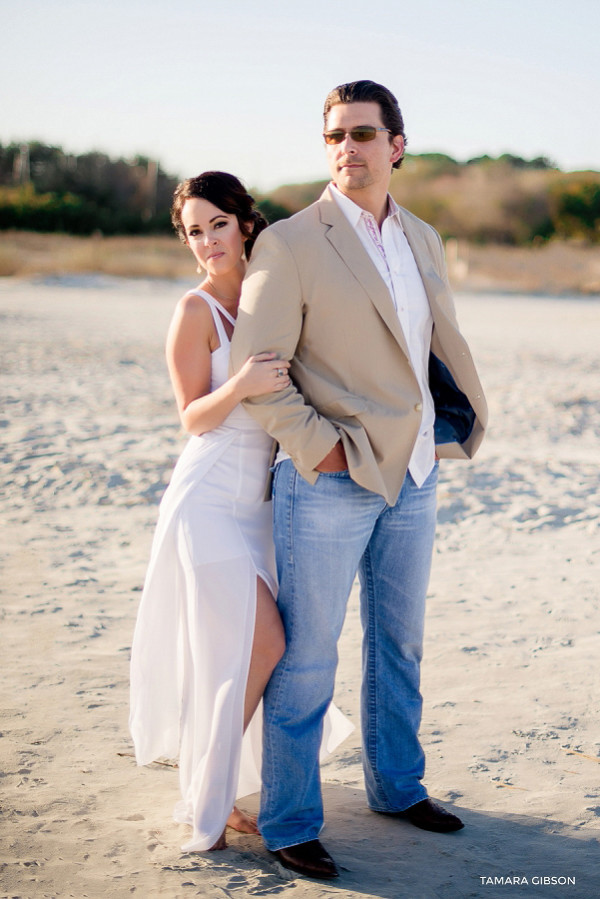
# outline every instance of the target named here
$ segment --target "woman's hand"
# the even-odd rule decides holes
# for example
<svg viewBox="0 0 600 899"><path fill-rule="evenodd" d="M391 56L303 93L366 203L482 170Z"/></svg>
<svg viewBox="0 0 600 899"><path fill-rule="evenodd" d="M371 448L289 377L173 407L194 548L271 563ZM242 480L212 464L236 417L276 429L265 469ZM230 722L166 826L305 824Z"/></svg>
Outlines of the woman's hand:
<svg viewBox="0 0 600 899"><path fill-rule="evenodd" d="M277 359L275 353L262 353L250 357L234 378L236 382L236 389L239 393L240 399L281 391L291 384L288 372L291 363L284 360Z"/></svg>

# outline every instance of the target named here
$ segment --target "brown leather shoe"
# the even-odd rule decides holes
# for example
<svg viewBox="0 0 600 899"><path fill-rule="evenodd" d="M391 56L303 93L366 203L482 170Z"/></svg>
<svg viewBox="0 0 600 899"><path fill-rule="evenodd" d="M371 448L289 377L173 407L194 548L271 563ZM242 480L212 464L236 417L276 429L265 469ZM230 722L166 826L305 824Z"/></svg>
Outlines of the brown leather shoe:
<svg viewBox="0 0 600 899"><path fill-rule="evenodd" d="M398 815L415 826L425 830L441 833L453 832L463 828L464 824L458 817L444 809L428 797L405 810Z"/></svg>
<svg viewBox="0 0 600 899"><path fill-rule="evenodd" d="M339 876L339 872L334 861L317 839L276 850L275 854L285 867L310 877L323 878L334 878Z"/></svg>

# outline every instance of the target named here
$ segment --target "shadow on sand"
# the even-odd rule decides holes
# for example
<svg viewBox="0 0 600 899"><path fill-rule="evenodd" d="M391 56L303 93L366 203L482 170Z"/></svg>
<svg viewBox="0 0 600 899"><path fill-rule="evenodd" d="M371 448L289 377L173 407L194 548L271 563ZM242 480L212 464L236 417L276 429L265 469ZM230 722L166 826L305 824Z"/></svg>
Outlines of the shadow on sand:
<svg viewBox="0 0 600 899"><path fill-rule="evenodd" d="M285 870L257 839L234 835L230 840L230 848L216 857L183 856L171 869L188 875L196 884L212 871L213 883L223 885L215 895L248 896L284 895L293 890L294 897L342 896L346 899L372 897L384 899L453 899L457 897L564 897L584 899L600 895L599 840L593 835L544 819L474 812L444 803L445 807L461 815L467 827L458 833L441 835L420 831L404 821L372 813L366 807L364 791L354 787L325 784L324 793L327 822L321 838L341 869L341 877L331 882L308 880ZM256 806L259 797L252 796L243 806Z"/></svg>

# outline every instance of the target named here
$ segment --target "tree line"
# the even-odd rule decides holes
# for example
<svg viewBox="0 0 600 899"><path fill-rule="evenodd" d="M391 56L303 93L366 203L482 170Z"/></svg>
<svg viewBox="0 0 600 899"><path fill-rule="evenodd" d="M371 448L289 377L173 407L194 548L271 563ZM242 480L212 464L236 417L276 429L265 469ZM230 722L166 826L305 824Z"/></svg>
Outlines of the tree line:
<svg viewBox="0 0 600 899"><path fill-rule="evenodd" d="M79 155L65 153L60 147L48 146L38 141L27 144L0 145L0 229L12 228L39 231L58 231L84 235L99 231L105 234L126 234L159 233L169 230L169 205L177 179L165 173L159 164L140 155L129 162L121 158L115 160L103 153L91 152Z"/></svg>
<svg viewBox="0 0 600 899"><path fill-rule="evenodd" d="M112 159L104 153L92 152L79 155L65 153L61 147L49 146L39 142L0 144L0 229L14 229L87 235L98 232L106 235L172 233L170 210L173 193L180 179L164 171L159 163L147 157L137 155L133 160ZM289 210L278 207L266 197L262 197L259 205L270 222L289 215Z"/></svg>
<svg viewBox="0 0 600 899"><path fill-rule="evenodd" d="M565 173L544 156L529 160L507 153L499 157L481 156L462 163L445 154L427 153L418 155L407 154L401 168L392 174L390 192L397 202L436 227L444 239L455 238L481 244L492 243L511 245L536 244L553 238L579 240L590 243L600 243L600 173L593 171ZM326 181L310 184L281 186L270 194L272 201L294 212L314 201L322 190Z"/></svg>
<svg viewBox="0 0 600 899"><path fill-rule="evenodd" d="M544 156L529 160L506 153L498 158L481 156L462 163L442 153L407 156L400 171L394 173L390 190L397 201L435 226L445 239L451 237L482 243L489 242L520 245L554 238L600 242L600 172L563 173ZM139 155L130 161L95 152L76 155L39 142L0 144L0 228L79 234L150 234L171 233L169 209L178 178L165 172L157 161ZM291 215L317 198L326 182L284 186L264 195L257 195L258 203L269 222Z"/></svg>

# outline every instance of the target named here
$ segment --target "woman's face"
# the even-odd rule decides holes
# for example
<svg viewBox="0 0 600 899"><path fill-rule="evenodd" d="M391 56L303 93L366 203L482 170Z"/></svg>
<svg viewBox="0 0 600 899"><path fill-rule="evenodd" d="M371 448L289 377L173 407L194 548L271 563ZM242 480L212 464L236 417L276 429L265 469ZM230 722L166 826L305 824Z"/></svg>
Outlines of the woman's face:
<svg viewBox="0 0 600 899"><path fill-rule="evenodd" d="M183 206L181 216L187 243L201 267L210 275L218 276L226 274L241 263L244 243L245 239L241 232L237 217L233 214L225 213L207 200L198 198L191 198L186 200Z"/></svg>

